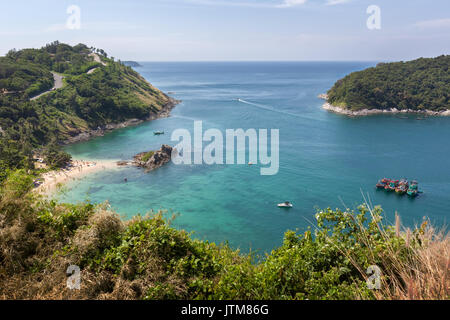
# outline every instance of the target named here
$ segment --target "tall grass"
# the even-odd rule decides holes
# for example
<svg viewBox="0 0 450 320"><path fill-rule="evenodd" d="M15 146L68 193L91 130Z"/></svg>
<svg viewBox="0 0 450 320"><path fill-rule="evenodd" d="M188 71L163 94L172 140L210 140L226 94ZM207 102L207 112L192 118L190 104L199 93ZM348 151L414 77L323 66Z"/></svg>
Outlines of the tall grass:
<svg viewBox="0 0 450 320"><path fill-rule="evenodd" d="M395 213L395 226L385 226L379 222L380 209L371 207L366 201L366 205L382 239L382 250L380 250L380 242L370 236L369 228L359 221L357 224L359 229L357 233L359 241L367 247L370 253L368 264L378 265L382 271L380 290L374 290L375 299L392 300L441 300L450 298L450 237L443 227L440 231L432 226L427 219L420 226L413 229L402 227L400 216ZM343 253L351 258L352 263L360 271L362 276L368 279L365 269L352 257L352 253L348 250Z"/></svg>

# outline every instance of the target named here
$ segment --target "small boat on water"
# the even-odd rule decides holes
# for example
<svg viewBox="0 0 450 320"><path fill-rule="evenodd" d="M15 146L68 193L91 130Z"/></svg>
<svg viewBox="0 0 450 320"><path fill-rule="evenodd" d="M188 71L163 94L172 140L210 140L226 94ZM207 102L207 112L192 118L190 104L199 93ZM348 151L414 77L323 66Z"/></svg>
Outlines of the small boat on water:
<svg viewBox="0 0 450 320"><path fill-rule="evenodd" d="M399 180L392 180L387 184L386 185L385 190L390 191L395 191L395 190L399 183Z"/></svg>
<svg viewBox="0 0 450 320"><path fill-rule="evenodd" d="M281 208L292 208L293 206L293 204L288 201L286 201L286 202L278 204L278 207Z"/></svg>
<svg viewBox="0 0 450 320"><path fill-rule="evenodd" d="M164 131L156 131L152 133L155 135L164 135Z"/></svg>
<svg viewBox="0 0 450 320"><path fill-rule="evenodd" d="M416 197L417 196L419 192L418 187L418 182L414 180L414 181L411 182L407 191L408 196L412 197Z"/></svg>
<svg viewBox="0 0 450 320"><path fill-rule="evenodd" d="M406 179L396 180L384 178L379 180L375 188L389 192L395 191L398 195L402 195L406 194L411 197L417 197L420 192L418 188L418 181L414 180L410 182Z"/></svg>
<svg viewBox="0 0 450 320"><path fill-rule="evenodd" d="M406 193L408 191L409 185L408 181L406 179L402 179L399 183L397 187L395 188L395 192L400 195L402 195Z"/></svg>
<svg viewBox="0 0 450 320"><path fill-rule="evenodd" d="M376 188L379 189L385 189L386 185L389 183L390 183L391 180L386 178L384 178L380 180L379 181L376 185Z"/></svg>

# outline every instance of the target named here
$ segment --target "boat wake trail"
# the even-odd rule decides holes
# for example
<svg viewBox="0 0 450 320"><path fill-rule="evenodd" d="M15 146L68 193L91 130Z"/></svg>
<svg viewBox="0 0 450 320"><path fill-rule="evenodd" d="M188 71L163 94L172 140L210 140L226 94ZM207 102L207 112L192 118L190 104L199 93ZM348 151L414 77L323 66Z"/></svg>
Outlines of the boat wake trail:
<svg viewBox="0 0 450 320"><path fill-rule="evenodd" d="M274 108L270 106L261 104L255 103L241 99L238 100L238 101L245 104L249 105L265 110L281 114L283 114L299 118L303 119L314 120L318 120L317 118L311 117L306 116L297 114L282 110Z"/></svg>
<svg viewBox="0 0 450 320"><path fill-rule="evenodd" d="M173 118L185 120L194 122L197 121L201 121L204 123L202 124L207 124L208 126L218 128L220 127L219 124L216 123L209 120L205 120L200 118L195 118L187 116L179 115L174 115L170 117Z"/></svg>
<svg viewBox="0 0 450 320"><path fill-rule="evenodd" d="M174 115L170 117L172 118L176 118L186 120L195 121L199 121L202 119L199 119L191 117L180 115Z"/></svg>

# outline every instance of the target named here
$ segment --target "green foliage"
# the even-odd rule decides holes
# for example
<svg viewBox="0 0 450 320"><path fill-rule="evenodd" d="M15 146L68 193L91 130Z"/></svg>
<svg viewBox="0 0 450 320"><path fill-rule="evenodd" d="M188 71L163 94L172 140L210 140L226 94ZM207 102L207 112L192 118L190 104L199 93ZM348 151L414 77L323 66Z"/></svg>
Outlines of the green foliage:
<svg viewBox="0 0 450 320"><path fill-rule="evenodd" d="M333 105L346 107L353 110L368 109L388 109L395 108L400 109L444 111L450 108L449 96L450 88L450 55L443 55L435 58L422 58L407 62L383 63L379 64L375 67L358 72L354 72L339 80L335 84L328 92L328 101Z"/></svg>
<svg viewBox="0 0 450 320"><path fill-rule="evenodd" d="M0 57L0 94L4 89L11 94L18 92L23 92L28 90L27 94L38 93L37 89L44 91L52 87L53 83L53 76L49 70L33 63L27 60L17 59L18 60L6 57Z"/></svg>
<svg viewBox="0 0 450 320"><path fill-rule="evenodd" d="M5 60L14 63L14 66L19 66L24 65L30 68L45 69L67 74L80 74L86 72L91 67L98 64L93 62L88 56L91 52L89 48L83 44L79 44L73 47L72 46L55 41L39 49L26 49L18 51L12 50L6 55Z"/></svg>
<svg viewBox="0 0 450 320"><path fill-rule="evenodd" d="M62 168L66 166L70 163L72 156L61 149L56 143L50 143L44 150L43 154L45 163L53 169Z"/></svg>
<svg viewBox="0 0 450 320"><path fill-rule="evenodd" d="M76 230L87 223L88 219L93 213L94 206L89 203L78 205L69 205L71 204L60 205L53 201L42 203L36 215L38 221L41 225L42 229L49 233L51 235L58 239L63 239L67 237L73 236Z"/></svg>
<svg viewBox="0 0 450 320"><path fill-rule="evenodd" d="M24 196L28 194L32 187L33 183L33 177L26 173L25 170L17 170L11 172L6 180L1 186L0 191L0 196L7 196L13 199L19 199Z"/></svg>
<svg viewBox="0 0 450 320"><path fill-rule="evenodd" d="M153 156L155 152L154 151L150 151L148 152L142 156L141 161L146 162Z"/></svg>
<svg viewBox="0 0 450 320"><path fill-rule="evenodd" d="M18 143L15 141L6 137L2 140L0 136L0 183L5 179L9 170L13 170L21 168L26 169L33 169L32 154L30 145L24 142L22 143Z"/></svg>

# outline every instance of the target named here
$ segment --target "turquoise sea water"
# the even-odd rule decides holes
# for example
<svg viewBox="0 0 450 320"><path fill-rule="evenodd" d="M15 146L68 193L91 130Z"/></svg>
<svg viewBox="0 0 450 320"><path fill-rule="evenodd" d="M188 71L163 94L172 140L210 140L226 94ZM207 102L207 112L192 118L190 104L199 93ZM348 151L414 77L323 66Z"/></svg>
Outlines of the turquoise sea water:
<svg viewBox="0 0 450 320"><path fill-rule="evenodd" d="M131 159L135 153L159 148L164 143L175 145L169 138L173 130L183 128L193 131L193 120L202 120L204 129L266 128L280 129L280 169L278 175L261 177L258 166L236 165L168 165L149 173L137 168L127 168L100 172L68 185L68 190L57 197L68 202L76 202L88 199L95 202L109 201L113 208L127 217L153 209L166 209L180 214L173 225L196 233L195 237L217 242L228 241L235 249L268 251L281 244L283 233L289 229L303 230L313 222L316 208L354 208L363 202L362 191L374 205L379 204L383 206L388 221L393 222L395 210L400 214L404 225L420 224L424 215L437 225L445 225L450 205L450 149L448 142L450 135L450 118L431 117L424 120L417 120L417 116L380 115L360 118L350 118L321 110L322 101L316 96L327 91L335 81L351 72L375 65L367 62L288 62L282 63L264 62L206 63L144 63L136 70L157 87L183 101L171 112L171 117L116 131L90 141L69 146L66 150L78 159ZM373 185L382 177L418 179L423 193L415 200L375 190ZM278 209L276 204L287 199L296 205L290 210ZM153 136L155 130L162 130L167 133L162 136ZM237 102L238 97L249 103Z"/></svg>

